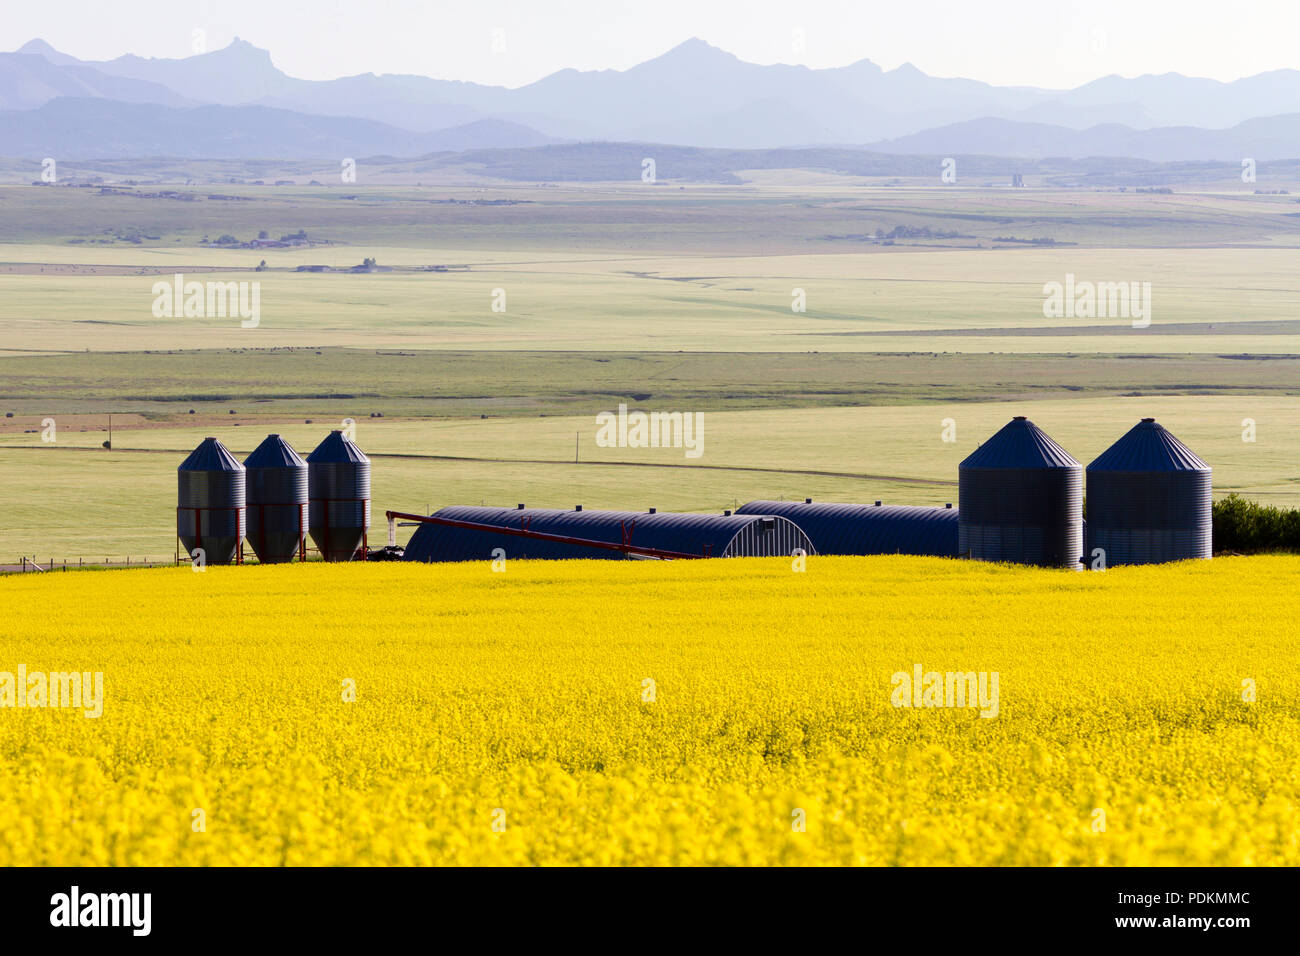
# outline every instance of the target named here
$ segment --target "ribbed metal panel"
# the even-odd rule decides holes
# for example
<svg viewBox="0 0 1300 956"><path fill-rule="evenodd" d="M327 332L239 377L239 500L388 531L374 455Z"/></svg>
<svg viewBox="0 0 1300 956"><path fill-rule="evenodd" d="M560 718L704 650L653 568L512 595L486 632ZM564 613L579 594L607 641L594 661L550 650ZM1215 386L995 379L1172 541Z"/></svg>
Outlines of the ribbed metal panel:
<svg viewBox="0 0 1300 956"><path fill-rule="evenodd" d="M371 471L369 459L341 431L335 430L308 456L309 526L311 538L326 561L347 561L352 559L361 547L370 523Z"/></svg>
<svg viewBox="0 0 1300 956"><path fill-rule="evenodd" d="M815 552L807 536L788 520L778 516L691 514L597 511L565 511L546 509L512 509L453 506L437 510L435 517L561 535L616 544L628 543L643 547L707 557L788 556L798 548L810 554ZM405 559L426 562L490 560L495 549L502 548L510 559L623 559L621 552L590 548L580 544L501 535L481 530L421 524L407 545Z"/></svg>
<svg viewBox="0 0 1300 956"><path fill-rule="evenodd" d="M1212 469L1185 445L1152 419L1143 419L1087 468L1088 522L1088 554L1102 548L1106 565L1141 564L1190 559L1209 559L1212 555Z"/></svg>
<svg viewBox="0 0 1300 956"><path fill-rule="evenodd" d="M247 540L261 563L282 563L293 560L305 538L309 524L309 496L308 465L279 435L271 434L245 460L247 496Z"/></svg>
<svg viewBox="0 0 1300 956"><path fill-rule="evenodd" d="M1084 550L1082 517L1083 467L1052 439L1025 418L1016 417L959 465L959 530L958 553L975 559L1077 569Z"/></svg>
<svg viewBox="0 0 1300 956"><path fill-rule="evenodd" d="M958 553L958 510L947 508L758 500L749 502L737 510L737 514L761 514L780 515L794 522L810 539L819 555L839 555L911 554L953 557Z"/></svg>
<svg viewBox="0 0 1300 956"><path fill-rule="evenodd" d="M177 533L188 556L201 547L207 564L227 564L232 561L245 534L246 485L244 468L222 443L213 437L208 437L178 466Z"/></svg>

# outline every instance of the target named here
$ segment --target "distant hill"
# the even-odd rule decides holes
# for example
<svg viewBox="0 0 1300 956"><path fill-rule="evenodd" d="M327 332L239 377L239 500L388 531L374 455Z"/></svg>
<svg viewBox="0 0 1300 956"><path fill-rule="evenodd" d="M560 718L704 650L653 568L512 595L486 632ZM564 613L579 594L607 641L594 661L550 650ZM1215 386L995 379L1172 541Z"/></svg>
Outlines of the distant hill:
<svg viewBox="0 0 1300 956"><path fill-rule="evenodd" d="M1077 154L1088 139L1098 139L1104 152L1139 148L1142 155L1170 157L1186 144L1188 160L1236 148L1234 136L1205 138L1170 130L1185 127L1211 132L1234 129L1252 120L1300 113L1300 70L1277 70L1228 83L1176 74L1102 78L1071 90L996 86L971 79L932 77L908 63L888 71L867 60L832 69L748 63L699 39L688 40L652 59L625 70L563 70L517 89L407 75L366 74L323 81L297 80L276 67L269 52L237 38L226 48L175 60L128 55L101 62L81 62L35 39L7 58L43 59L48 68L14 65L0 72L0 105L12 109L32 109L58 96L96 97L177 106L200 103L230 106L261 106L319 116L356 117L423 134L492 119L517 124L554 139L651 142L722 148L900 144L900 148L932 151L935 140L961 133L974 146L1004 132L1014 136L1019 153L1051 156L1050 137L1063 136L1062 151ZM1248 133L1283 147L1290 134L1262 129ZM966 147L946 146L937 151L960 152ZM1058 128L1083 135L1071 136L1053 132ZM1129 136L1159 130L1158 136Z"/></svg>
<svg viewBox="0 0 1300 956"><path fill-rule="evenodd" d="M27 42L16 52L22 54L38 55L57 65L77 65L83 63L78 58L60 52L43 40L38 38Z"/></svg>
<svg viewBox="0 0 1300 956"><path fill-rule="evenodd" d="M558 143L559 141L520 124L498 119L483 119L427 134L423 137L429 151L453 151L525 148Z"/></svg>
<svg viewBox="0 0 1300 956"><path fill-rule="evenodd" d="M88 66L73 64L57 64L40 55L27 53L0 53L0 109L23 110L36 108L58 97L100 97L124 102L153 103L174 106L194 105L194 102L164 86L144 80L109 75Z"/></svg>
<svg viewBox="0 0 1300 956"><path fill-rule="evenodd" d="M650 194L688 183L743 184L774 170L782 179L789 170L843 176L846 184L863 181L902 186L939 182L939 157L933 154L886 154L858 148L813 147L800 149L732 150L639 143L563 143L534 146L451 149L461 135L473 140L495 129L491 126L448 131L428 138L436 150L414 157L334 150L327 156L292 159L260 159L247 156L188 158L138 155L59 160L59 181L65 185L98 181L106 183L245 183L256 180L292 180L302 184L314 179L338 188L341 157L354 156L368 185L482 181L485 185L500 181L560 183L619 182ZM1200 188L1211 182L1249 191L1240 181L1240 161L1155 163L1147 160L1107 157L1026 159L973 154L960 156L959 185L1001 187L1013 193L1012 178L1018 174L1033 186L1097 189ZM1300 158L1276 161L1259 160L1258 172L1262 190L1275 191L1289 186L1299 195L1277 199L1276 214L1289 220L1299 215ZM29 159L0 158L0 183L29 183L39 176L38 153ZM642 159L655 157L657 178L653 185L641 181ZM1035 233L1015 239L1033 245Z"/></svg>
<svg viewBox="0 0 1300 956"><path fill-rule="evenodd" d="M418 158L446 152L480 152L483 169L507 168L506 177L557 181L639 179L642 158L654 156L659 178L740 182L733 171L749 168L822 168L852 175L916 175L949 155L965 157L959 174L976 174L976 169L1025 171L1013 160L1112 158L1163 162L1219 162L1237 164L1247 156L1262 162L1300 157L1300 114L1254 119L1222 131L1186 127L1134 130L1114 123L1076 131L1061 126L986 118L950 125L861 147L816 147L739 150L631 142L594 142L578 147L506 119L484 118L429 132L416 132L371 119L314 115L263 106L173 106L81 96L56 98L37 109L0 111L0 155L33 158L52 156L65 160L153 157L229 159L334 159L369 156ZM493 157L492 151L520 151L545 146L547 151L526 153L526 166L516 169L517 153ZM975 156L1003 158L1001 163L970 164ZM802 127L800 136L807 141L815 129Z"/></svg>
<svg viewBox="0 0 1300 956"><path fill-rule="evenodd" d="M889 153L946 156L977 154L1032 158L1055 157L1082 158L1093 156L1129 157L1161 162L1186 161L1217 161L1238 163L1246 156L1260 161L1300 157L1300 113L1247 120L1228 129L1212 130L1185 126L1137 130L1113 123L1082 130L1072 130L1061 126L986 118L960 123L873 144L871 149Z"/></svg>
<svg viewBox="0 0 1300 956"><path fill-rule="evenodd" d="M237 38L225 48L183 58L143 58L129 54L112 60L86 63L59 53L39 39L28 43L19 52L39 52L54 63L82 65L104 75L154 84L171 90L187 101L225 105L259 105L320 115L363 117L423 133L486 118L486 114L457 100L468 84L410 76L366 74L326 81L310 81L290 77L274 66L269 52Z"/></svg>
<svg viewBox="0 0 1300 956"><path fill-rule="evenodd" d="M554 141L526 127L499 120L485 120L431 133L417 133L371 120L342 117L313 116L260 106L235 107L215 105L182 108L90 98L60 97L35 110L0 111L0 150L4 155L71 160L140 157L306 159L341 159L376 155L416 156L439 151L534 146Z"/></svg>
<svg viewBox="0 0 1300 956"><path fill-rule="evenodd" d="M508 180L559 182L639 182L643 157L654 156L658 187L646 185L646 189L664 188L679 182L744 183L747 171L796 169L819 170L840 175L870 177L923 177L937 182L940 163L930 155L891 155L862 149L821 147L798 149L734 150L637 143L570 143L518 149L488 149L436 154L403 163L404 170L413 175L445 169L473 169L487 176ZM989 156L974 156L964 159L960 167L963 180L1009 185L1013 174L1048 176L1098 184L1166 182L1172 172L1145 161L1110 158L1051 161L1021 160Z"/></svg>
<svg viewBox="0 0 1300 956"><path fill-rule="evenodd" d="M275 93L295 84L307 82L290 78L273 66L269 52L237 39L223 49L176 59L144 58L128 54L109 61L83 63L106 75L128 78L164 86L193 101L233 105L250 102ZM38 40L24 46L19 52L27 52L35 46L48 59L52 48ZM66 65L71 58L56 53L57 61Z"/></svg>

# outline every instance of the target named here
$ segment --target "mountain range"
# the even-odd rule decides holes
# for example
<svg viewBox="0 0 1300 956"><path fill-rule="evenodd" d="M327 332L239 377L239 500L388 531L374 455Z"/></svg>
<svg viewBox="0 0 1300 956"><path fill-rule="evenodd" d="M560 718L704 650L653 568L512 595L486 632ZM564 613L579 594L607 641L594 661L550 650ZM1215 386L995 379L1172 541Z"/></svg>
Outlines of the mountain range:
<svg viewBox="0 0 1300 956"><path fill-rule="evenodd" d="M562 71L515 89L410 75L366 74L317 82L291 77L274 66L270 53L238 38L223 49L172 60L125 55L108 61L80 61L37 39L0 56L0 155L93 158L140 156L293 158L376 155L420 155L436 151L533 146L576 141L616 141L743 149L850 146L897 154L1045 157L1121 156L1163 161L1276 159L1300 156L1300 70L1273 71L1227 83L1173 74L1102 78L1071 90L995 86L975 80L929 76L908 63L888 72L868 60L830 69L751 64L695 38L628 70Z"/></svg>

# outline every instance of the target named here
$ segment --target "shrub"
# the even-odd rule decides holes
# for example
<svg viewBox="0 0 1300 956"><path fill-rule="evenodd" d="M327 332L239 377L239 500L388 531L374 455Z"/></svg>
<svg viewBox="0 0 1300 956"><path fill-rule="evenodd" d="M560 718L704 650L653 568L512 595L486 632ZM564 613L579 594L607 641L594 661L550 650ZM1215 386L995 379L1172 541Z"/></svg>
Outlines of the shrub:
<svg viewBox="0 0 1300 956"><path fill-rule="evenodd" d="M1213 504L1213 548L1215 552L1232 551L1243 553L1256 553L1270 551L1300 552L1300 510L1280 508L1251 501L1233 493Z"/></svg>

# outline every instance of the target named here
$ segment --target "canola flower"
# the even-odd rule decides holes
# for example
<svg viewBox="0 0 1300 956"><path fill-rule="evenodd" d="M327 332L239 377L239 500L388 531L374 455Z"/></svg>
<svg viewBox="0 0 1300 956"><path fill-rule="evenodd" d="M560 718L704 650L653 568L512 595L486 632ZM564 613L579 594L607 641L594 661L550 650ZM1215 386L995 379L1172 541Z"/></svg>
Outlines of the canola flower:
<svg viewBox="0 0 1300 956"><path fill-rule="evenodd" d="M777 558L686 562L509 562L499 574L489 564L245 566L31 575L0 578L0 672L103 673L102 715L66 707L6 706L0 697L0 865L756 864L1295 865L1300 862L1300 557L1251 557L1083 574L914 557L810 558L803 573ZM898 676L924 672L997 674L998 708L899 706Z"/></svg>

